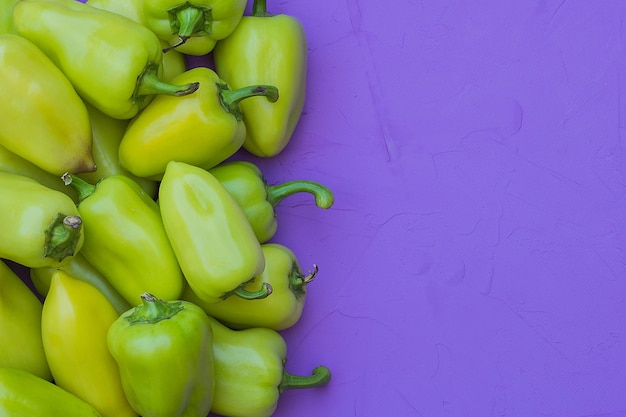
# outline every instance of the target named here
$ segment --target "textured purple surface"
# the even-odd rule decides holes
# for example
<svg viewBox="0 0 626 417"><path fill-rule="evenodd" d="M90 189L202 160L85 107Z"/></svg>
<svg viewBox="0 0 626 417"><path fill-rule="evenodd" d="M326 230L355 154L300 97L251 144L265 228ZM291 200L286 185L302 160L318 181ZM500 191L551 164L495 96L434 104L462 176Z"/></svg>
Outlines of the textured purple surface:
<svg viewBox="0 0 626 417"><path fill-rule="evenodd" d="M267 1L270 12L296 15L304 24L309 40L309 78L305 112L290 146L278 157L259 161L242 152L236 156L258 162L270 183L309 178L333 189L337 203L328 211L317 209L308 195L290 197L278 207L279 230L273 241L292 247L304 269L317 262L321 272L309 288L303 318L284 333L289 350L288 371L305 375L321 363L334 372L328 387L283 393L274 417L354 417L626 416L626 238L626 185L622 94L626 93L626 45L623 38L626 4L622 1L524 0L432 1L400 0L384 3L367 0ZM210 56L189 61L210 66Z"/></svg>
<svg viewBox="0 0 626 417"><path fill-rule="evenodd" d="M325 389L286 392L281 398L276 417L481 416L626 416L626 259L625 255L626 191L623 114L625 110L624 2L607 0L595 2L555 0L415 1L322 0L314 2L268 1L269 10L299 16L309 36L310 74L305 112L292 143L279 157L259 162L271 183L300 178L319 181L334 189L337 204L328 211L317 210L308 196L289 198L278 209L279 231L274 240L292 247L305 267L315 262L321 267L318 278L311 284L303 318L295 327L284 332L289 347L288 370L306 375L315 365L324 364L333 370L333 380Z"/></svg>

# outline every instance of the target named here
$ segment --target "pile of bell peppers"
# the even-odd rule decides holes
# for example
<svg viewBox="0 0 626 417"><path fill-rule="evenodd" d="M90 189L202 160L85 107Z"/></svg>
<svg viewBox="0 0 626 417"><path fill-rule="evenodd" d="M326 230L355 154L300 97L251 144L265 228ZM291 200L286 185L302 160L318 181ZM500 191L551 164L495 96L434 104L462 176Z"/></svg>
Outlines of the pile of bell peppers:
<svg viewBox="0 0 626 417"><path fill-rule="evenodd" d="M318 208L330 209L335 199L330 189L318 182L300 178L273 185L253 160L277 157L290 144L302 113L306 94L307 42L303 26L295 16L268 13L265 0L255 0L250 6L243 0L0 0L0 115L0 218L4 219L0 232L0 414L13 416L204 417L208 414L230 417L268 417L274 413L284 390L320 387L331 381L329 367L317 366L306 376L293 375L287 371L287 344L280 332L297 324L302 317L308 286L318 273L318 265L304 272L294 251L274 239L278 226L277 204L296 193L309 193ZM212 66L188 67L187 57L211 55Z"/></svg>

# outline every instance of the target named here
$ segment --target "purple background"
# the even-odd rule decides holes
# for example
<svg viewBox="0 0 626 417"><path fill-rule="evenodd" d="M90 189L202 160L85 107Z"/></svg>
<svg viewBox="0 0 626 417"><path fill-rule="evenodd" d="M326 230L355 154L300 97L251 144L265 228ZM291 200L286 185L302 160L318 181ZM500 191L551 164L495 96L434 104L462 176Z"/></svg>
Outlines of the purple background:
<svg viewBox="0 0 626 417"><path fill-rule="evenodd" d="M275 417L482 416L626 416L626 265L624 230L626 223L626 191L624 139L625 85L624 1L412 1L322 0L318 1L267 1L270 12L295 15L303 22L309 38L309 75L306 110L290 145L279 157L259 162L271 183L301 178L322 182L334 190L337 202L328 212L316 208L308 196L291 197L278 208L279 231L274 240L293 248L304 267L317 262L321 271L310 287L304 314L298 325L284 332L289 348L288 370L307 375L315 365L324 364L333 369L333 381L325 388L284 393Z"/></svg>
<svg viewBox="0 0 626 417"><path fill-rule="evenodd" d="M626 416L626 264L624 232L626 221L626 188L623 126L626 59L623 42L625 2L618 1L524 0L442 1L397 0L385 3L365 0L269 1L269 12L291 14L302 20L309 39L309 78L305 112L289 147L275 159L257 160L242 152L236 156L258 162L270 183L309 178L333 189L337 203L328 211L317 209L308 195L290 197L278 207L279 232L273 240L291 247L305 269L317 262L321 271L310 287L303 317L294 327L283 332L289 348L288 371L305 375L321 363L333 370L333 380L324 388L283 393L275 417L484 416ZM190 60L191 65L211 65L209 56Z"/></svg>

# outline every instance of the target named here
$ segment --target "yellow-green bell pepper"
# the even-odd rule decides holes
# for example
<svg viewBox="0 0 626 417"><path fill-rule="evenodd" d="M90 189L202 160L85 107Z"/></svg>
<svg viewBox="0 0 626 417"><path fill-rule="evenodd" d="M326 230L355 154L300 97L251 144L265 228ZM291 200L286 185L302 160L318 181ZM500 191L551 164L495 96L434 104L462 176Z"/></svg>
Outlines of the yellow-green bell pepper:
<svg viewBox="0 0 626 417"><path fill-rule="evenodd" d="M242 210L219 181L206 170L180 162L173 161L168 164L159 189L159 204L164 226L186 280L197 296L205 302L217 302L234 294L247 299L267 297L272 288L266 284L257 292L251 293L244 289L245 284L264 270L264 259L262 249Z"/></svg>
<svg viewBox="0 0 626 417"><path fill-rule="evenodd" d="M171 82L174 78L185 72L187 69L187 65L184 54L178 51L173 50L163 54L162 61L163 72L162 75L162 79L167 82ZM166 45L165 41L161 41L162 46Z"/></svg>
<svg viewBox="0 0 626 417"><path fill-rule="evenodd" d="M226 38L218 42L213 52L214 62L217 73L234 89L253 84L264 84L275 85L282 95L274 104L254 98L240 104L247 133L243 147L252 154L261 157L271 157L280 153L290 141L301 116L305 102L307 69L307 42L303 26L297 18L284 14L273 15L266 12L266 0L254 0L252 15L243 17L236 29Z"/></svg>
<svg viewBox="0 0 626 417"><path fill-rule="evenodd" d="M129 401L135 410L143 417L204 417L208 414L212 404L215 379L212 349L213 336L212 327L206 314L198 307L191 303L183 301L162 301L150 294L141 294L142 304L121 315L111 326L108 333L108 343L109 349L118 365L124 390Z"/></svg>
<svg viewBox="0 0 626 417"><path fill-rule="evenodd" d="M141 113L130 122L119 148L119 160L124 167L137 176L155 179L161 179L167 163L171 160L182 162L208 169L222 162L241 148L245 135L245 126L240 118L239 103L255 96L262 96L271 101L276 101L279 92L272 86L249 86L236 90L230 90L214 71L206 67L197 67L187 71L171 80L175 83L185 83L196 79L200 84L198 91L192 95L177 98L165 96L156 97Z"/></svg>
<svg viewBox="0 0 626 417"><path fill-rule="evenodd" d="M81 218L74 202L67 194L49 188L30 178L16 174L0 172L0 206L0 218L4 219L0 232L0 258L10 260L30 268L43 267L56 267L68 262L82 247L84 238Z"/></svg>
<svg viewBox="0 0 626 417"><path fill-rule="evenodd" d="M52 375L44 352L41 329L42 304L36 296L6 263L0 260L0 340L4 341L0 345L0 368L14 368L24 370L44 379L51 381Z"/></svg>
<svg viewBox="0 0 626 417"><path fill-rule="evenodd" d="M142 6L143 0L88 0L84 2L89 6L115 13L123 16L143 25L144 21L142 13Z"/></svg>
<svg viewBox="0 0 626 417"><path fill-rule="evenodd" d="M55 268L30 268L29 275L35 289L44 298L48 293L54 272L58 270L62 270L72 277L88 283L100 291L106 298L119 315L132 307L115 289L105 277L79 252L73 256L71 260L65 265Z"/></svg>
<svg viewBox="0 0 626 417"><path fill-rule="evenodd" d="M65 176L68 185L74 187L78 194L79 200L78 209L87 231L81 253L95 268L103 274L119 294L132 305L138 304L142 292L149 291L161 298L168 300L179 298L182 293L184 279L176 258L165 231L157 203L141 189L139 185L127 176L119 174L106 177L95 186L75 177Z"/></svg>
<svg viewBox="0 0 626 417"><path fill-rule="evenodd" d="M213 331L213 356L215 368L215 390L211 412L219 415L231 417L270 417L277 408L280 395L286 390L318 387L327 384L331 378L331 371L325 365L314 368L311 376L297 376L286 371L287 346L282 336L276 331L265 328L253 328L242 330L232 330L213 318L209 317Z"/></svg>
<svg viewBox="0 0 626 417"><path fill-rule="evenodd" d="M83 102L66 77L55 65L34 43L16 35L5 34L0 36L0 77L2 84L0 91L0 113L4 119L0 126L0 145L46 171L56 175L61 175L65 172L78 173L96 170L92 154L92 139L87 111Z"/></svg>
<svg viewBox="0 0 626 417"><path fill-rule="evenodd" d="M274 185L269 184L258 166L249 161L229 161L224 162L209 170L222 184L234 198L243 210L259 241L263 243L269 240L275 235L278 225L275 208L283 199L298 193L309 193L314 196L317 207L328 209L334 204L334 197L332 191L320 183L304 180L296 180Z"/></svg>
<svg viewBox="0 0 626 417"><path fill-rule="evenodd" d="M53 383L25 371L11 368L0 368L0 415L15 417L49 417L53 416L74 417L102 417L93 407L77 397L61 388Z"/></svg>
<svg viewBox="0 0 626 417"><path fill-rule="evenodd" d="M41 317L41 331L45 353L56 385L75 395L95 408L104 417L138 417L126 398L122 387L120 375L117 365L108 349L107 340L108 329L117 319L119 315L107 299L98 289L87 283L73 277L60 269L52 274L50 289L44 301Z"/></svg>
<svg viewBox="0 0 626 417"><path fill-rule="evenodd" d="M126 17L134 21L144 25L144 21L141 6L142 0L89 0L85 3L93 7L115 13ZM172 50L162 56L162 74L161 79L167 83L175 76L186 70L186 63L184 59L184 55L178 51ZM161 46L164 50L169 47L169 43L161 39Z"/></svg>
<svg viewBox="0 0 626 417"><path fill-rule="evenodd" d="M193 302L200 307L209 315L219 320L234 329L241 329L253 327L263 327L278 330L284 330L296 324L302 314L306 296L306 287L314 278L318 271L317 265L313 264L313 271L305 275L302 271L298 261L293 251L283 245L275 243L267 243L262 245L265 262L265 268L262 274L256 277L243 288L251 292L259 291L264 283L271 285L272 289L271 296L257 300L245 300L238 297L230 297L217 303L206 303L199 299L188 286L184 290L183 299Z"/></svg>
<svg viewBox="0 0 626 417"><path fill-rule="evenodd" d="M168 42L170 46L164 50L169 51L175 48L182 53L189 55L205 55L212 51L217 41L228 37L237 26L242 18L248 0L152 0L142 2L143 16L145 25L149 28L161 39Z"/></svg>
<svg viewBox="0 0 626 417"><path fill-rule="evenodd" d="M15 32L12 15L14 5L20 0L0 0L0 34L10 33L14 34Z"/></svg>
<svg viewBox="0 0 626 417"><path fill-rule="evenodd" d="M58 176L50 173L5 148L6 147L0 146L0 171L17 174L31 178L39 182L47 187L64 193L71 197L74 201L77 201L77 196L74 190L65 186Z"/></svg>
<svg viewBox="0 0 626 417"><path fill-rule="evenodd" d="M95 184L104 178L118 174L126 175L139 184L144 191L152 197L156 197L157 184L155 181L140 177L135 176L120 165L118 153L120 143L128 124L128 120L113 118L103 113L88 103L86 107L88 111L92 132L93 142L93 154L97 169L93 172L76 175L91 184ZM72 187L65 187L65 188L73 191Z"/></svg>
<svg viewBox="0 0 626 417"><path fill-rule="evenodd" d="M82 98L104 113L114 118L129 119L139 112L156 94L166 94L176 96L192 94L199 85L193 82L185 85L175 85L163 82L160 78L162 71L161 65L162 53L160 41L155 34L141 24L118 14L87 5L74 0L21 0L14 7L14 24L18 34L32 41L64 72Z"/></svg>

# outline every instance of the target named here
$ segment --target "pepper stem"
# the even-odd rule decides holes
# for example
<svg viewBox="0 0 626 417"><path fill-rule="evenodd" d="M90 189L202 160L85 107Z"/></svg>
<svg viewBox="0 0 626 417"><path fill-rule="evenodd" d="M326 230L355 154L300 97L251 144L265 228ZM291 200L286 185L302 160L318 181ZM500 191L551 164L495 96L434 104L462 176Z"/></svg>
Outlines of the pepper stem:
<svg viewBox="0 0 626 417"><path fill-rule="evenodd" d="M312 376L300 376L291 374L284 370L283 373L282 380L278 388L279 392L281 393L286 390L293 389L304 389L317 387L325 385L331 380L331 372L326 366L318 366L312 370Z"/></svg>
<svg viewBox="0 0 626 417"><path fill-rule="evenodd" d="M195 82L183 85L173 85L160 80L158 73L159 65L154 63L149 63L144 69L143 73L138 77L135 91L133 97L133 101L140 103L144 100L145 96L159 94L163 95L182 96L190 94L196 91L199 87L199 83Z"/></svg>
<svg viewBox="0 0 626 417"><path fill-rule="evenodd" d="M234 90L230 90L226 84L217 84L220 102L225 110L233 115L238 120L242 120L242 114L238 104L241 101L247 98L258 96L264 96L272 103L277 101L279 97L278 89L274 86L266 85L257 85L249 86Z"/></svg>
<svg viewBox="0 0 626 417"><path fill-rule="evenodd" d="M293 294L299 300L303 298L306 293L306 285L310 283L314 279L317 274L319 270L318 266L315 264L313 264L313 271L309 270L309 274L305 276L300 270L297 263L293 263L292 267L289 273L289 287Z"/></svg>
<svg viewBox="0 0 626 417"><path fill-rule="evenodd" d="M251 15L257 17L266 17L271 15L267 13L266 0L254 0L253 4L252 9Z"/></svg>
<svg viewBox="0 0 626 417"><path fill-rule="evenodd" d="M196 35L212 34L212 22L213 24L212 10L210 7L195 5L189 2L186 2L175 7L168 9L168 13L170 22L171 32L179 35L179 41L175 44L163 49L164 53L184 44L191 36Z"/></svg>
<svg viewBox="0 0 626 417"><path fill-rule="evenodd" d="M134 307L133 312L126 317L130 325L141 324L150 324L171 318L184 309L181 301L170 301L168 302L158 298L149 293L144 293L140 295L142 301L141 305Z"/></svg>
<svg viewBox="0 0 626 417"><path fill-rule="evenodd" d="M74 255L77 246L81 236L82 220L79 216L68 216L59 212L52 221L48 225L44 233L45 238L44 249L44 257L49 257L60 262L66 257Z"/></svg>
<svg viewBox="0 0 626 417"><path fill-rule="evenodd" d="M250 291L245 289L245 284L239 287L230 293L227 294L227 297L233 295L237 296L243 299L252 300L263 299L267 297L273 292L273 288L269 283L263 282L263 283L260 289L256 291Z"/></svg>
<svg viewBox="0 0 626 417"><path fill-rule="evenodd" d="M78 177L73 177L68 173L64 173L61 178L66 186L71 186L76 192L78 197L79 203L94 193L97 187L85 181Z"/></svg>
<svg viewBox="0 0 626 417"><path fill-rule="evenodd" d="M270 185L266 184L267 199L274 208L285 198L294 194L304 192L311 194L315 197L315 202L318 207L326 209L330 208L334 202L334 197L332 191L323 185L317 182L302 180L295 180L276 185Z"/></svg>

